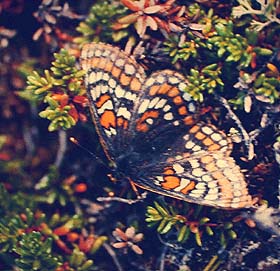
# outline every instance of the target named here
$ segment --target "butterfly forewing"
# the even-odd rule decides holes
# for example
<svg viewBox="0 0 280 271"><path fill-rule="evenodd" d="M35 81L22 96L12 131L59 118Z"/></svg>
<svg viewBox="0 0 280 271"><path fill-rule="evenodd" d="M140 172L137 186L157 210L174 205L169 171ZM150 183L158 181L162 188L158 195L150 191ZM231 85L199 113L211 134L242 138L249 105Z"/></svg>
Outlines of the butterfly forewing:
<svg viewBox="0 0 280 271"><path fill-rule="evenodd" d="M125 53L117 48L110 45L99 43L92 43L84 46L81 55L81 62L82 68L86 71L85 82L90 102L90 106L92 113L93 119L105 150L110 159L117 155L119 149L124 147L121 142L128 136L125 132L128 128L135 102L141 92L143 82L145 79L145 74L142 68L132 57L128 57Z"/></svg>

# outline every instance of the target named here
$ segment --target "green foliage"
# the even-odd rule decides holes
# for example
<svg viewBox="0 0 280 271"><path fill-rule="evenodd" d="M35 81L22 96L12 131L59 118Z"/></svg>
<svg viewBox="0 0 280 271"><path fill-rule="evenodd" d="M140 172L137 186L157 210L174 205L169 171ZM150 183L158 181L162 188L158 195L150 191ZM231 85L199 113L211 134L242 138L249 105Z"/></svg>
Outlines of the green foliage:
<svg viewBox="0 0 280 271"><path fill-rule="evenodd" d="M280 87L280 82L278 78L271 77L267 77L267 76L265 73L261 73L256 79L254 82L253 87L252 87L254 92L258 95L262 95L268 98L272 104L273 103L278 99L279 99Z"/></svg>
<svg viewBox="0 0 280 271"><path fill-rule="evenodd" d="M190 69L190 74L188 77L189 84L187 86L186 91L191 94L192 97L196 100L202 102L203 100L203 92L207 92L207 93L211 94L218 90L223 90L224 83L223 82L220 77L221 75L221 68L220 66L219 68L217 64L210 64L212 65L205 66L200 72L194 69Z"/></svg>
<svg viewBox="0 0 280 271"><path fill-rule="evenodd" d="M184 243L192 237L196 242L197 246L203 246L203 241L202 236L205 234L210 237L217 238L219 235L221 246L226 247L228 240L235 239L237 238L237 234L233 229L233 222L220 221L219 217L215 216L211 219L212 213L209 217L204 215L204 207L200 206L193 207L192 205L188 204L184 204L184 209L183 213L191 215L187 216L180 214L182 209L178 210L171 206L167 206L164 204L159 204L158 202L154 202L154 206L148 206L146 213L146 221L150 227L157 225L157 232L162 235L166 234L171 231L175 231L177 234L177 241ZM216 221L212 222L214 218Z"/></svg>
<svg viewBox="0 0 280 271"><path fill-rule="evenodd" d="M77 248L75 248L69 260L69 265L70 263L71 269L69 270L78 271L84 271L91 270L92 264L93 266L93 262L92 260L88 260L84 252L81 251Z"/></svg>
<svg viewBox="0 0 280 271"><path fill-rule="evenodd" d="M229 101L235 105L235 107L245 107L246 101L246 97L248 97L248 94L255 94L256 98L264 102L270 103L272 104L279 100L280 92L280 83L278 77L279 72L275 66L269 63L267 64L270 69L265 73L262 73L256 76L256 74L242 73L239 79L239 84L238 82L237 87L241 86L247 90L239 91L236 98ZM274 72L271 74L272 70Z"/></svg>
<svg viewBox="0 0 280 271"><path fill-rule="evenodd" d="M76 30L82 35L74 39L74 43L75 42L81 45L87 43L94 41L96 42L100 41L109 42L115 41L116 42L120 40L124 37L128 35L128 33L126 30L116 31L113 30L112 26L115 21L125 13L126 9L121 5L115 2L108 0L105 1L99 1L92 6L86 20L80 23Z"/></svg>
<svg viewBox="0 0 280 271"><path fill-rule="evenodd" d="M20 96L32 102L42 102L48 104L47 108L39 113L39 117L50 119L49 131L54 131L61 128L66 130L75 125L78 119L78 113L73 102L74 97L77 96L84 95L85 92L83 86L83 78L84 72L80 70L76 67L76 58L70 55L67 50L63 49L58 53L54 54L55 61L52 62L52 67L48 70L44 70L44 76L41 76L37 71L33 71L32 75L27 77L27 86L25 91L19 93Z"/></svg>
<svg viewBox="0 0 280 271"><path fill-rule="evenodd" d="M207 45L210 50L215 50L218 58L225 58L225 62L239 62L241 67L248 67L252 58L251 54L247 52L248 44L246 39L240 35L233 32L233 22L224 20L215 25L215 30L212 35L207 41Z"/></svg>
<svg viewBox="0 0 280 271"><path fill-rule="evenodd" d="M88 257L98 251L107 238L106 236L89 235L88 238L76 233L84 226L84 219L81 215L65 213L62 217L59 213L54 213L50 218L38 208L43 200L44 196L30 196L19 193L11 196L1 184L0 189L0 207L1 212L0 225L0 253L3 255L8 255L13 252L17 253L19 257L15 259L14 264L21 270L54 270L64 262L68 262L69 271L83 271L90 270L94 262ZM75 239L70 243L69 239L67 243L65 237L73 234L78 237L79 242L75 244ZM57 252L57 248L67 253L63 257ZM64 188L70 192L70 186L64 183ZM47 202L51 207L52 202ZM25 207L30 205L30 208ZM69 200L71 202L71 195Z"/></svg>
<svg viewBox="0 0 280 271"><path fill-rule="evenodd" d="M19 269L23 271L37 270L44 271L52 271L56 269L60 263L59 259L52 254L52 239L48 238L44 240L43 236L38 232L32 232L27 234L23 234L19 243L19 246L14 249L14 252L18 254L20 258L16 259L16 264Z"/></svg>
<svg viewBox="0 0 280 271"><path fill-rule="evenodd" d="M196 58L198 54L198 49L197 51L198 44L193 40L188 41L184 42L180 42L180 40L179 36L173 36L175 37L171 37L168 41L164 42L164 51L166 51L172 59L172 63L174 64L179 60L187 61L191 58Z"/></svg>

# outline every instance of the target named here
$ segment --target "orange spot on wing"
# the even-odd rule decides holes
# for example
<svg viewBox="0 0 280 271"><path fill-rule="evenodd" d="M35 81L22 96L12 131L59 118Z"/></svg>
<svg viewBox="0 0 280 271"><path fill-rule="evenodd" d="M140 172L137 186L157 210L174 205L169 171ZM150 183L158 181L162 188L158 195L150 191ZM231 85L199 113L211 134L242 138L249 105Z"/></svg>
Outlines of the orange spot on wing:
<svg viewBox="0 0 280 271"><path fill-rule="evenodd" d="M183 119L185 125L191 125L195 123L193 122L195 122L193 117L192 116L188 116Z"/></svg>
<svg viewBox="0 0 280 271"><path fill-rule="evenodd" d="M168 95L170 97L174 97L178 95L179 95L180 92L179 92L178 88L174 87L168 92L167 96Z"/></svg>
<svg viewBox="0 0 280 271"><path fill-rule="evenodd" d="M103 104L110 99L110 96L106 94L101 96L100 97L98 100L95 104L97 108L103 107L102 106Z"/></svg>
<svg viewBox="0 0 280 271"><path fill-rule="evenodd" d="M211 151L219 150L221 148L220 145L216 144L211 144L213 145L209 146L208 150Z"/></svg>
<svg viewBox="0 0 280 271"><path fill-rule="evenodd" d="M218 169L214 162L212 162L210 163L205 165L205 169L209 172L212 172L218 170Z"/></svg>
<svg viewBox="0 0 280 271"><path fill-rule="evenodd" d="M110 127L115 127L116 125L116 117L113 111L106 110L101 116L100 119L100 123L104 128L108 129Z"/></svg>
<svg viewBox="0 0 280 271"><path fill-rule="evenodd" d="M166 181L162 183L162 187L169 190L172 189L173 189L179 186L180 184L180 179L178 177L174 176L166 176L165 178L164 176L164 181Z"/></svg>
<svg viewBox="0 0 280 271"><path fill-rule="evenodd" d="M111 72L114 77L118 78L121 72L121 69L120 69L115 66L114 66Z"/></svg>
<svg viewBox="0 0 280 271"><path fill-rule="evenodd" d="M170 168L166 168L164 172L162 173L166 175L171 175L175 173L175 171L174 170Z"/></svg>
<svg viewBox="0 0 280 271"><path fill-rule="evenodd" d="M118 117L117 120L117 126L120 127L124 127L122 128L127 129L128 125L128 121L126 120L122 117Z"/></svg>
<svg viewBox="0 0 280 271"><path fill-rule="evenodd" d="M143 123L138 123L136 127L137 131L143 132L147 132L149 128L147 124Z"/></svg>
<svg viewBox="0 0 280 271"><path fill-rule="evenodd" d="M201 140L205 138L206 136L206 135L200 132L197 132L195 135L195 137L199 140Z"/></svg>
<svg viewBox="0 0 280 271"><path fill-rule="evenodd" d="M175 96L177 97L173 98L173 102L177 105L179 105L183 103L183 98L182 100L181 96Z"/></svg>
<svg viewBox="0 0 280 271"><path fill-rule="evenodd" d="M214 144L213 140L211 140L208 136L207 138L203 140L203 144L207 146L209 146L213 144Z"/></svg>
<svg viewBox="0 0 280 271"><path fill-rule="evenodd" d="M142 85L141 84L140 82L137 78L133 78L130 84L130 89L133 91L138 91L140 90Z"/></svg>
<svg viewBox="0 0 280 271"><path fill-rule="evenodd" d="M130 81L131 81L131 77L126 75L125 73L122 73L120 77L120 83L125 86L129 85Z"/></svg>
<svg viewBox="0 0 280 271"><path fill-rule="evenodd" d="M186 115L187 113L187 108L185 106L181 106L178 110L179 114L182 115Z"/></svg>
<svg viewBox="0 0 280 271"><path fill-rule="evenodd" d="M113 64L111 61L107 63L106 64L104 68L105 71L110 72L111 72L112 68L113 68Z"/></svg>
<svg viewBox="0 0 280 271"><path fill-rule="evenodd" d="M183 188L180 192L184 194L188 194L187 193L195 188L195 182L193 181L191 181L188 185Z"/></svg>
<svg viewBox="0 0 280 271"><path fill-rule="evenodd" d="M154 110L149 111L145 112L142 116L137 122L136 127L137 131L147 132L149 127L148 126L144 121L148 118L158 118L159 114L159 112Z"/></svg>
<svg viewBox="0 0 280 271"><path fill-rule="evenodd" d="M209 155L207 156L205 156L201 157L201 162L205 164L208 164L213 161L213 158Z"/></svg>
<svg viewBox="0 0 280 271"><path fill-rule="evenodd" d="M100 58L100 61L98 65L98 68L104 70L104 69L106 65L107 59L105 58Z"/></svg>
<svg viewBox="0 0 280 271"><path fill-rule="evenodd" d="M233 197L232 187L230 181L224 178L218 180L220 191L221 189L221 198L224 199L232 199Z"/></svg>
<svg viewBox="0 0 280 271"><path fill-rule="evenodd" d="M225 178L224 174L222 172L218 171L214 172L213 171L212 176L217 180Z"/></svg>
<svg viewBox="0 0 280 271"><path fill-rule="evenodd" d="M170 90L171 86L169 84L165 83L162 85L161 85L158 91L158 94L165 94Z"/></svg>
<svg viewBox="0 0 280 271"><path fill-rule="evenodd" d="M158 85L155 85L151 86L149 93L151 96L155 96L153 95L157 94L157 92L160 86Z"/></svg>
<svg viewBox="0 0 280 271"><path fill-rule="evenodd" d="M201 128L197 125L196 125L192 127L189 132L191 133L195 133Z"/></svg>
<svg viewBox="0 0 280 271"><path fill-rule="evenodd" d="M92 67L97 67L100 60L100 58L94 57L92 59L91 57L90 64Z"/></svg>

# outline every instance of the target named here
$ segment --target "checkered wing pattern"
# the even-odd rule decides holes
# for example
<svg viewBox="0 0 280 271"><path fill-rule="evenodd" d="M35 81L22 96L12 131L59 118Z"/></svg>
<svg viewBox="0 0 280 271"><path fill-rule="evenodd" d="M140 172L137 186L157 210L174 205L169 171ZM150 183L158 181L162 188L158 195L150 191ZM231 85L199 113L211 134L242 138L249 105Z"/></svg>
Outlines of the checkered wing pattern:
<svg viewBox="0 0 280 271"><path fill-rule="evenodd" d="M223 208L231 209L249 207L252 200L248 192L244 176L231 156L232 144L229 138L215 127L198 121L197 106L189 94L183 91L188 83L184 76L177 72L168 70L152 73L148 78L140 65L132 58L119 49L110 45L99 43L90 43L83 48L81 58L81 64L86 73L85 81L90 101L90 106L94 122L106 155L113 163L120 176L130 179L138 186L157 193L191 202Z"/></svg>
<svg viewBox="0 0 280 271"><path fill-rule="evenodd" d="M127 132L135 102L139 98L143 83L146 77L143 69L132 57L128 57L125 53L117 48L107 44L97 43L92 43L84 46L81 55L81 67L86 71L85 82L90 102L90 107L95 125L106 154L110 160L117 156L119 152L123 152L124 145L129 143L122 140L129 138Z"/></svg>
<svg viewBox="0 0 280 271"><path fill-rule="evenodd" d="M252 203L252 199L248 192L246 181L239 167L235 162L233 158L228 155L231 153L232 145L230 139L222 132L215 127L211 125L203 123L197 123L184 135L179 137L174 143L169 146L168 153L163 153L160 157L156 157L154 161L140 168L143 173L136 185L153 191L162 194L190 202L222 208L230 209L250 207Z"/></svg>

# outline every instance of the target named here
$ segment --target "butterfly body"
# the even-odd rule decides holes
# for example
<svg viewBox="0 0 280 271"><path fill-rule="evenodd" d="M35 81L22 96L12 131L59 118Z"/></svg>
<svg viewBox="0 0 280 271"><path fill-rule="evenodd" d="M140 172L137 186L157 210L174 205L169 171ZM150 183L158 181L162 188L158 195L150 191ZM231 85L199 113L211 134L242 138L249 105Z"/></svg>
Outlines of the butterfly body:
<svg viewBox="0 0 280 271"><path fill-rule="evenodd" d="M132 57L127 55L120 49L107 44L99 43L92 43L84 46L81 56L81 64L86 73L85 79L93 120L106 156L113 166L117 178L130 180L136 185L153 192L191 202L220 208L231 209L250 207L252 200L247 188L244 176L238 166L230 155L232 148L231 140L221 131L214 126L199 121L199 112L197 104L185 90L188 83L184 76L175 71L167 70L154 72L148 78L143 69Z"/></svg>

